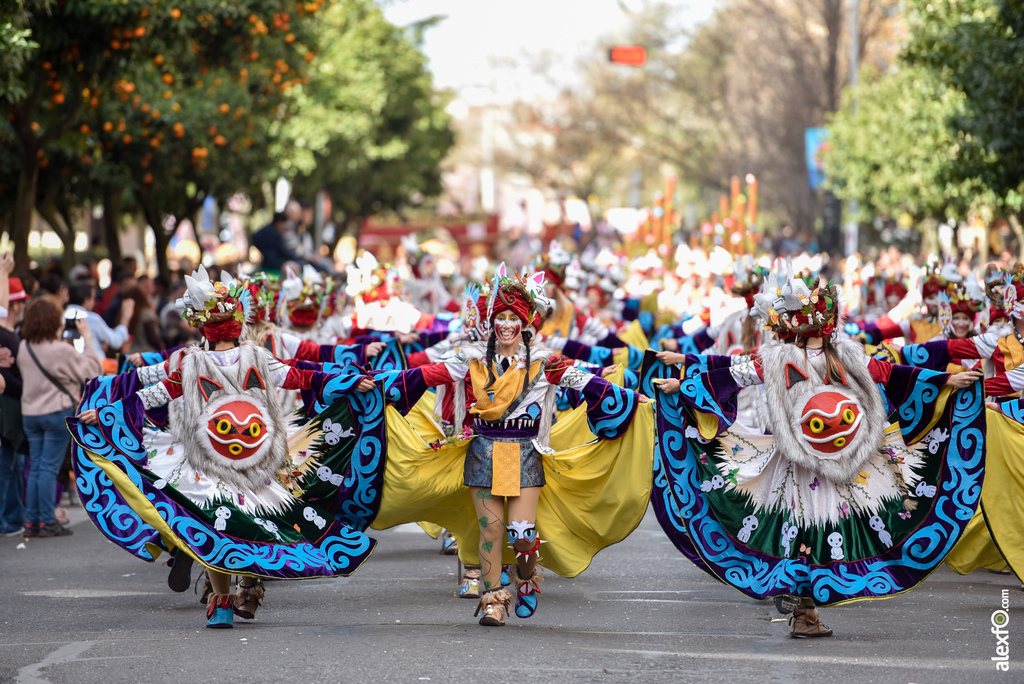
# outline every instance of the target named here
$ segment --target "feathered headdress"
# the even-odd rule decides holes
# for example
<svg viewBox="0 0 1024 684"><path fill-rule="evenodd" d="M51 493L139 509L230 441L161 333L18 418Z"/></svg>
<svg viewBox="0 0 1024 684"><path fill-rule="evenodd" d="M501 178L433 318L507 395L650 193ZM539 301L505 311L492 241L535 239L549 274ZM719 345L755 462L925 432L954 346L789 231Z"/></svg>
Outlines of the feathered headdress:
<svg viewBox="0 0 1024 684"><path fill-rule="evenodd" d="M770 273L761 292L754 297L755 303L751 313L761 319L764 326L770 328L784 341L790 341L799 337L830 337L839 323L840 305L838 291L830 281L826 286L818 279L809 287L803 279L794 277L788 263L780 273Z"/></svg>
<svg viewBox="0 0 1024 684"><path fill-rule="evenodd" d="M1005 311L1013 319L1021 318L1024 314L1024 270L1018 268L1016 272L1003 274L1004 284L1002 290L1002 297Z"/></svg>

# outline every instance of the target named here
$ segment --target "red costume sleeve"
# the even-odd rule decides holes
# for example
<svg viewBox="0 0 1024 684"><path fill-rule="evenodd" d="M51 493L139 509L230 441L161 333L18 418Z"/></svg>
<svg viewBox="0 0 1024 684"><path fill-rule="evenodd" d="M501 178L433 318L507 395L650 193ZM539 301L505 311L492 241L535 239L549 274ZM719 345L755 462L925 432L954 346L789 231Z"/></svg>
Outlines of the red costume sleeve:
<svg viewBox="0 0 1024 684"><path fill-rule="evenodd" d="M407 354L406 359L409 367L412 368L422 367L431 363L425 351L420 351Z"/></svg>
<svg viewBox="0 0 1024 684"><path fill-rule="evenodd" d="M1006 375L998 375L984 380L984 391L986 396L1004 396L1013 394L1017 391L1010 384Z"/></svg>
<svg viewBox="0 0 1024 684"><path fill-rule="evenodd" d="M877 319L875 323L883 340L885 340L903 337L905 333L900 325L894 322L886 315Z"/></svg>
<svg viewBox="0 0 1024 684"><path fill-rule="evenodd" d="M422 374L425 383L427 387L433 387L449 383L453 380L445 364L441 363L429 363L418 367Z"/></svg>
<svg viewBox="0 0 1024 684"><path fill-rule="evenodd" d="M286 390L306 390L311 388L314 374L319 371L309 370L302 370L294 368L289 369L282 388Z"/></svg>
<svg viewBox="0 0 1024 684"><path fill-rule="evenodd" d="M299 360L319 363L321 361L320 356L320 345L314 342L307 340L301 340L296 351L295 358Z"/></svg>
<svg viewBox="0 0 1024 684"><path fill-rule="evenodd" d="M892 369L892 365L874 358L870 358L868 365L868 370L875 383L887 384L890 380Z"/></svg>
<svg viewBox="0 0 1024 684"><path fill-rule="evenodd" d="M974 342L969 339L953 339L947 341L947 350L951 357L955 359L975 359L981 356Z"/></svg>
<svg viewBox="0 0 1024 684"><path fill-rule="evenodd" d="M554 355L548 359L544 369L547 381L550 385L558 386L566 370L573 365L572 361L560 355Z"/></svg>

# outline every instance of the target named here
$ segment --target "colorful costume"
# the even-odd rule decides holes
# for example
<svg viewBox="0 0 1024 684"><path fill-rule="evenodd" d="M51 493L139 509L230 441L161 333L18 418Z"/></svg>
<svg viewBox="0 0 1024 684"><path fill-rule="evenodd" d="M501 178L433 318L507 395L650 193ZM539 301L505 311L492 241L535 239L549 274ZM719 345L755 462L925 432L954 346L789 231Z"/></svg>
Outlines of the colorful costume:
<svg viewBox="0 0 1024 684"><path fill-rule="evenodd" d="M194 346L177 356L168 379L143 388L136 373L97 379L86 390L81 410L98 409L98 425L68 419L76 443L74 463L83 505L98 528L115 543L138 557L152 562L162 550L174 550L176 560L186 555L210 570L254 578L295 579L352 574L369 555L375 543L362 532L375 516L384 466L384 404L378 392L354 393L363 376L356 370L334 375L290 368L261 347L238 341L249 309L249 293L243 285L213 284L202 269L187 280L190 290L178 306L200 327L207 343L234 341L234 348L206 352ZM302 390L307 398L302 430L290 440L276 388ZM232 608L237 608L239 598L214 592L208 601L210 626L230 626ZM179 398L179 412L162 431L146 423L145 413Z"/></svg>
<svg viewBox="0 0 1024 684"><path fill-rule="evenodd" d="M980 385L954 391L946 387L947 375L921 369L893 366L869 359L853 341L831 340L839 314L835 287L808 287L799 280L777 280L772 274L757 300L756 313L785 342L763 344L756 355L745 357L689 357L683 368L681 393L659 395L654 504L659 521L679 549L716 577L754 598L799 597L791 624L793 636L830 636L813 607L890 596L912 589L937 567L961 535L979 503L984 465L985 411ZM767 433L735 423L735 398L742 387L764 384L756 409ZM676 377L677 370L655 362L652 355L646 366L641 387L650 388L657 377ZM792 343L811 338L822 338L822 350L806 350Z"/></svg>

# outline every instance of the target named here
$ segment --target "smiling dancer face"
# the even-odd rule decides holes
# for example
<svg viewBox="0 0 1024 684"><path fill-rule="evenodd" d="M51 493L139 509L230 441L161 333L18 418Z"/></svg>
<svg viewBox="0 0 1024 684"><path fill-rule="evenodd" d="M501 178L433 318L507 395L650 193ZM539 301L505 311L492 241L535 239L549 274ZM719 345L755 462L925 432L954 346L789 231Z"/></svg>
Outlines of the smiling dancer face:
<svg viewBox="0 0 1024 684"><path fill-rule="evenodd" d="M512 311L505 311L495 315L493 323L498 347L503 356L511 356L517 353L522 342L523 321Z"/></svg>

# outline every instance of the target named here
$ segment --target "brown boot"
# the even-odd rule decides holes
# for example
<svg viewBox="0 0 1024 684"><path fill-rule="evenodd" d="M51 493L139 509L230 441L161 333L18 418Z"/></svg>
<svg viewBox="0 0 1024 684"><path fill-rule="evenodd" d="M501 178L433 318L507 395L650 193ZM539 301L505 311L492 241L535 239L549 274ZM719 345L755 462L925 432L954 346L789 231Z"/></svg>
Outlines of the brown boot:
<svg viewBox="0 0 1024 684"><path fill-rule="evenodd" d="M833 631L821 622L818 612L812 601L808 599L801 599L800 604L793 612L792 616L789 618L790 634L792 638L816 638L833 636Z"/></svg>
<svg viewBox="0 0 1024 684"><path fill-rule="evenodd" d="M200 582L202 582L202 590L199 601L201 605L207 606L209 597L213 592L213 589L205 569L204 569L197 578L193 593L199 594L199 590Z"/></svg>
<svg viewBox="0 0 1024 684"><path fill-rule="evenodd" d="M512 596L506 589L500 587L485 592L480 598L480 602L474 616L475 617L483 613L478 624L485 626L504 626L506 617L511 606Z"/></svg>
<svg viewBox="0 0 1024 684"><path fill-rule="evenodd" d="M481 574L481 570L479 566L464 566L464 570L461 584L457 595L461 598L476 599L480 597L479 586Z"/></svg>
<svg viewBox="0 0 1024 684"><path fill-rule="evenodd" d="M265 597L265 587L261 579L248 577L239 577L236 593L236 598L234 610L235 614L245 619L254 619L256 611L261 604L262 599Z"/></svg>

